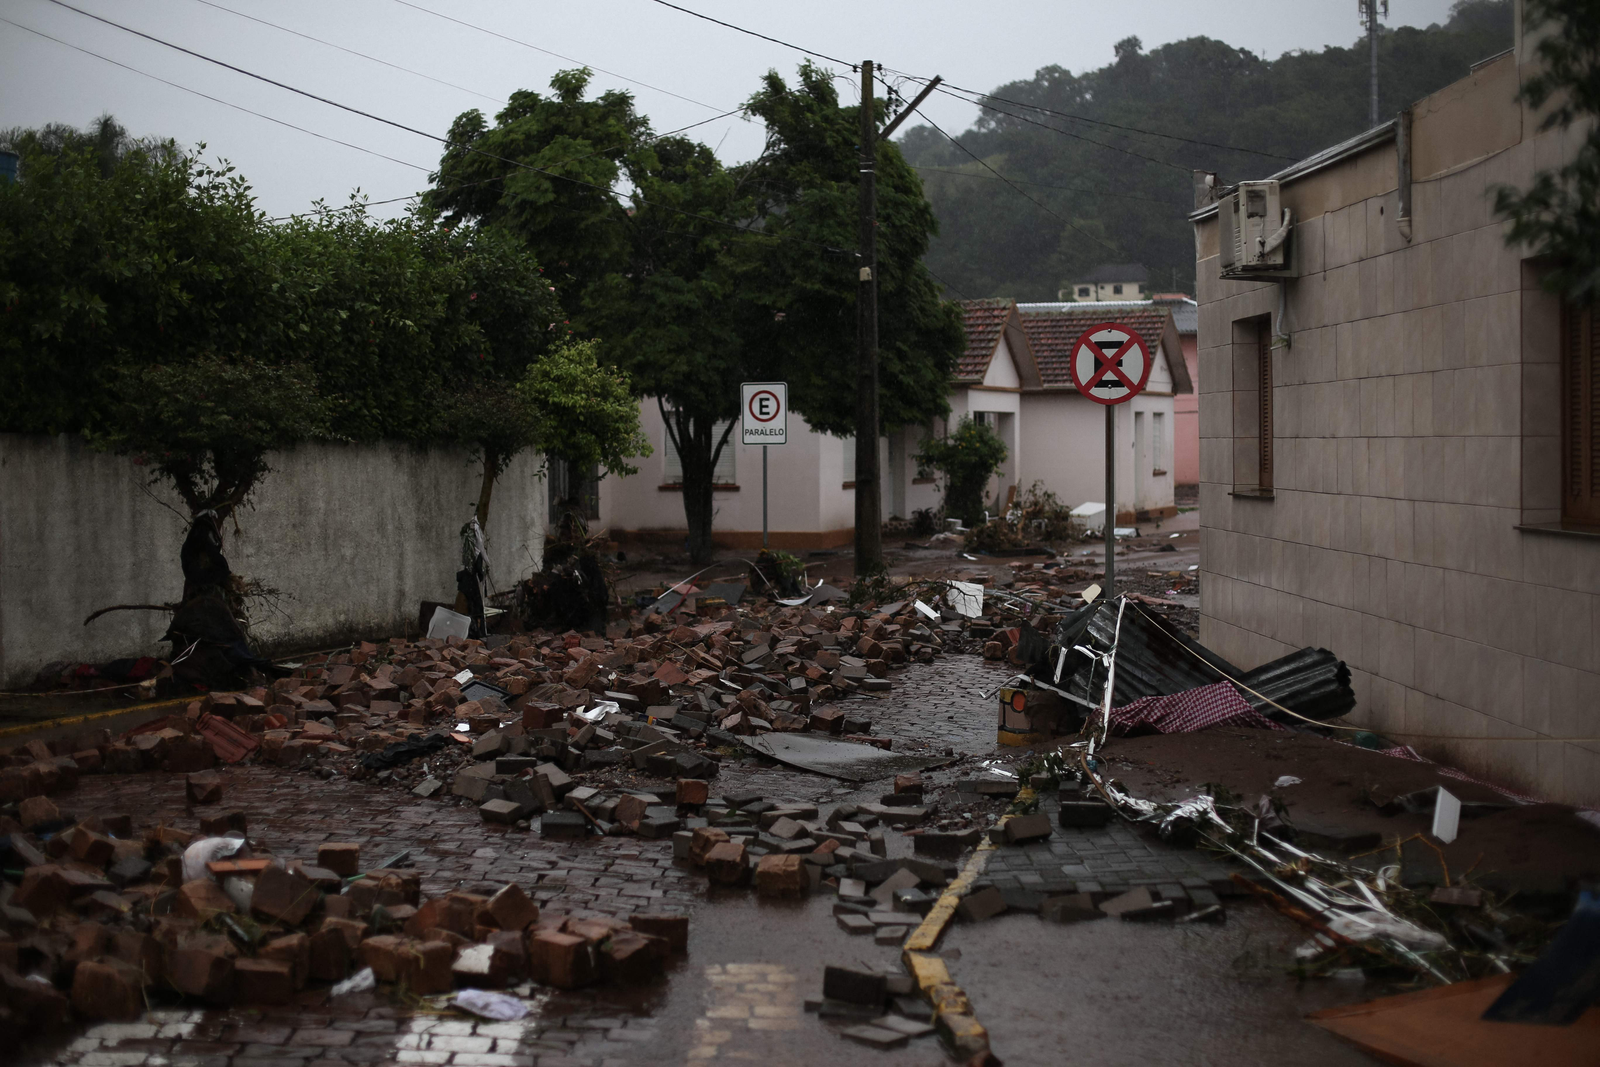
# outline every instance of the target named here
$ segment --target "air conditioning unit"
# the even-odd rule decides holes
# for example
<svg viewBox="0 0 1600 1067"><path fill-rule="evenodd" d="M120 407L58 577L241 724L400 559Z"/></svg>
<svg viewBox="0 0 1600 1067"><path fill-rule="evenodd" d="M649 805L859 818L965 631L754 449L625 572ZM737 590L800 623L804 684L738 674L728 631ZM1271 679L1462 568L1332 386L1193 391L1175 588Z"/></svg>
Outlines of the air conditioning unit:
<svg viewBox="0 0 1600 1067"><path fill-rule="evenodd" d="M1274 277L1291 277L1287 244L1292 222L1290 210L1280 205L1280 182L1274 180L1240 182L1232 192L1219 200L1221 276L1225 278Z"/></svg>

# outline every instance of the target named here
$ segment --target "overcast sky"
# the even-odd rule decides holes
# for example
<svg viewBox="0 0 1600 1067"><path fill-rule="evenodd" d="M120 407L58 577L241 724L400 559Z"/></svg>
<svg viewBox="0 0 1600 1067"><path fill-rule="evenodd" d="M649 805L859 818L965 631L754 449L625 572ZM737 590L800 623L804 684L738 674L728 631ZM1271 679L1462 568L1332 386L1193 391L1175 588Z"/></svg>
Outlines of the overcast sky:
<svg viewBox="0 0 1600 1067"><path fill-rule="evenodd" d="M457 113L477 106L492 115L515 88L545 89L553 71L582 64L595 69L594 88L628 88L659 132L698 122L744 103L768 68L793 75L800 53L643 0L119 0L69 0L74 6L205 55L415 129L443 136ZM342 203L357 186L376 202L422 189L439 155L439 143L277 88L94 20L45 0L0 0L0 17L105 57L99 59L0 21L0 127L60 121L80 125L109 110L134 134L167 136L233 162L252 182L261 207L275 216L304 210L317 198ZM775 3L681 0L681 6L844 60L864 59L982 91L1056 64L1078 73L1110 62L1114 41L1137 34L1147 47L1204 34L1272 58L1290 50L1349 44L1361 33L1355 0L1124 0L1114 3L1054 0L1000 0L980 5L954 0L809 0ZM701 126L694 132L730 163L749 158L761 148L761 128L736 116ZM1389 25L1426 25L1447 19L1451 0L1392 0ZM936 93L925 107L935 122L953 134L970 126L977 108ZM302 132L229 106L236 105L312 132ZM447 22L428 10L447 14L482 29ZM374 210L393 215L405 207L396 202ZM310 40L238 13L318 39Z"/></svg>

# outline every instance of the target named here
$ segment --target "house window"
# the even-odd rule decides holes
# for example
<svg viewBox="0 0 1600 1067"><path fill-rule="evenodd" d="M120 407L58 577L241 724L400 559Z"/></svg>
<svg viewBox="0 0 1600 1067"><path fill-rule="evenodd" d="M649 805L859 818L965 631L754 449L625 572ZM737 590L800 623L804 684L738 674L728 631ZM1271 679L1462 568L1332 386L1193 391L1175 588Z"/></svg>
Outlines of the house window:
<svg viewBox="0 0 1600 1067"><path fill-rule="evenodd" d="M595 466L586 471L576 469L564 459L552 456L548 458L547 474L548 506L549 522L553 525L559 524L569 506L584 519L599 519L599 467Z"/></svg>
<svg viewBox="0 0 1600 1067"><path fill-rule="evenodd" d="M1259 461L1259 488L1266 490L1273 488L1273 444L1274 438L1273 415L1273 386L1271 352L1271 332L1267 321L1258 324L1257 360L1258 453Z"/></svg>
<svg viewBox="0 0 1600 1067"><path fill-rule="evenodd" d="M1580 307L1565 305L1562 310L1561 375L1562 521L1583 525L1600 525L1600 328L1600 318L1594 306Z"/></svg>
<svg viewBox="0 0 1600 1067"><path fill-rule="evenodd" d="M1123 292L1123 285L1119 283L1113 285L1113 293L1116 295L1121 295Z"/></svg>
<svg viewBox="0 0 1600 1067"><path fill-rule="evenodd" d="M735 456L737 449L737 443L732 436L723 447L713 473L713 484L736 484ZM682 484L682 466L680 457L670 435L664 431L664 484ZM712 437L713 449L727 426L728 422L719 422L713 429Z"/></svg>
<svg viewBox="0 0 1600 1067"><path fill-rule="evenodd" d="M1166 433L1164 413L1156 412L1152 414L1152 453L1153 475L1165 475L1167 466Z"/></svg>
<svg viewBox="0 0 1600 1067"><path fill-rule="evenodd" d="M1250 496L1270 496L1274 485L1274 447L1272 351L1272 335L1270 315L1233 322L1232 346L1234 387L1233 432L1234 456L1234 492Z"/></svg>
<svg viewBox="0 0 1600 1067"><path fill-rule="evenodd" d="M1086 298L1090 296L1090 288L1087 286L1079 286L1077 292L1078 298Z"/></svg>

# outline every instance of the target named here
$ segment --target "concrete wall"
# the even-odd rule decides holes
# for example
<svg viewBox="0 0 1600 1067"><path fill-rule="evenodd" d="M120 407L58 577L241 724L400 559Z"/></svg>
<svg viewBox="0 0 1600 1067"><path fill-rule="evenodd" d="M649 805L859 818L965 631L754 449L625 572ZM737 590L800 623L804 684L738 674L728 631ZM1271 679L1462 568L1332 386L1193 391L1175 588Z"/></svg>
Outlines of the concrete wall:
<svg viewBox="0 0 1600 1067"><path fill-rule="evenodd" d="M268 647L315 647L361 636L396 634L414 627L420 600L453 601L460 558L459 527L473 515L480 474L460 450L383 445L308 445L277 455L249 510L226 525L224 551L234 571L282 590L280 611L258 610L253 634ZM145 487L147 472L126 458L96 454L74 437L0 436L0 686L29 683L46 662L89 661L170 652L157 642L169 618L159 612L116 612L83 627L83 618L98 608L119 603L164 603L178 599L183 588L178 553L187 525L181 508L170 492ZM537 568L542 555L547 503L536 456L520 457L498 483L487 532L494 579L501 588Z"/></svg>
<svg viewBox="0 0 1600 1067"><path fill-rule="evenodd" d="M1538 739L1600 737L1600 537L1529 527L1558 517L1559 384L1555 369L1559 307L1537 288L1537 267L1504 243L1504 226L1492 216L1490 193L1501 182L1526 187L1536 170L1573 158L1583 130L1540 135L1512 98L1520 73L1513 53L1415 106L1411 240L1398 224L1396 146L1386 142L1284 186L1284 202L1296 212L1291 248L1300 276L1287 284L1290 347L1273 354L1276 490L1268 497L1233 491L1254 482L1254 355L1247 321L1276 311L1277 285L1218 280L1215 217L1197 222L1201 384L1202 640L1246 668L1305 644L1329 647L1352 666L1358 705L1352 719L1480 774L1554 800L1600 803L1600 742Z"/></svg>
<svg viewBox="0 0 1600 1067"><path fill-rule="evenodd" d="M1175 485L1196 485L1200 482L1199 407L1200 381L1197 336L1185 333L1181 338L1183 356L1195 391L1174 397L1174 454L1172 470Z"/></svg>

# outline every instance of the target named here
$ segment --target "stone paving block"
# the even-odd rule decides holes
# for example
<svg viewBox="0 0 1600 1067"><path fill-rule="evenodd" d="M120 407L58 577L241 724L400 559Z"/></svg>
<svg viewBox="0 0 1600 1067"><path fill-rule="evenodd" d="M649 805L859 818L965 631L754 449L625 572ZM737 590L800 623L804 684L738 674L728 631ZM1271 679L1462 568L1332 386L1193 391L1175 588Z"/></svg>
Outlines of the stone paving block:
<svg viewBox="0 0 1600 1067"><path fill-rule="evenodd" d="M823 994L824 998L860 1005L877 1007L883 1004L887 995L886 979L884 974L828 965L824 973Z"/></svg>

